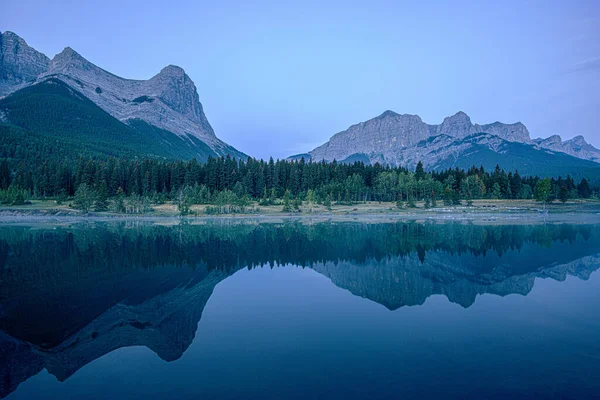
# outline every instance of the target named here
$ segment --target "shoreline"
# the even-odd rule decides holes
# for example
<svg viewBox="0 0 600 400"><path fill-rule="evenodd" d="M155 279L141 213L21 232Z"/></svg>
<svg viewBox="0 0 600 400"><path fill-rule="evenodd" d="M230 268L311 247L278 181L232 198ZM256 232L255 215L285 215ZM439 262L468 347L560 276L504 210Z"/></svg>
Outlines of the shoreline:
<svg viewBox="0 0 600 400"><path fill-rule="evenodd" d="M275 223L289 221L299 221L309 223L323 222L327 221L377 223L409 221L430 222L457 222L490 224L499 223L505 224L542 223L600 223L600 201L584 201L549 205L546 210L542 210L541 205L530 201L510 200L479 200L471 206L442 206L431 209L418 208L399 209L392 203L366 203L350 205L336 205L329 211L318 205L312 213L307 211L283 213L280 206L260 207L260 212L243 214L197 215L180 216L174 213L172 205L161 205L151 212L139 214L124 214L107 212L83 214L77 210L66 207L52 207L51 204L39 202L18 207L0 206L0 225L49 223L58 224L67 224L85 222L106 222L133 221L174 225L182 223L198 224L207 223Z"/></svg>

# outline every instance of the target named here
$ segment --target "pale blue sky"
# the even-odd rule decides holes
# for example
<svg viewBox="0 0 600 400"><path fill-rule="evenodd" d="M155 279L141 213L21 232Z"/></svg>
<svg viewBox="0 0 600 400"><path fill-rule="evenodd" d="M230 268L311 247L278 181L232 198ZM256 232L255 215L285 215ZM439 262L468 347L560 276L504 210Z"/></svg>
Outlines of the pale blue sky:
<svg viewBox="0 0 600 400"><path fill-rule="evenodd" d="M12 30L50 57L69 45L95 64L126 78L147 79L167 64L181 65L196 84L208 118L220 138L255 157L282 157L310 150L350 125L374 117L387 109L419 115L428 123L440 123L444 117L463 109L476 123L523 121L534 137L559 134L568 139L580 133L600 148L600 1L510 1L386 1L350 2L304 1L293 4L283 1L67 1L3 0L0 9L0 31Z"/></svg>

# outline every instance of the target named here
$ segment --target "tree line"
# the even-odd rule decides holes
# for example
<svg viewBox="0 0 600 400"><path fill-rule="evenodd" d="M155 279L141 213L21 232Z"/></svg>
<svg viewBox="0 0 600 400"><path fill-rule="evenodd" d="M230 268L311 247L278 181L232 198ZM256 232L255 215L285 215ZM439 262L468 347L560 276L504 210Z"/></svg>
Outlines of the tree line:
<svg viewBox="0 0 600 400"><path fill-rule="evenodd" d="M327 208L333 203L349 204L368 201L396 202L399 207L414 207L417 201L424 202L424 207L435 207L441 202L446 205L469 203L475 199L536 199L544 202L593 197L596 191L585 178L576 183L570 176L548 179L535 176L522 177L517 171L506 172L498 166L492 171L487 171L482 167L465 170L456 168L442 171L426 171L420 161L413 172L405 168L379 164L367 165L361 162L351 164L300 160L258 160L250 158L245 161L231 158L209 158L205 164L194 159L187 161L170 161L157 159L97 158L81 157L74 161L66 159L51 159L37 163L9 163L7 159L0 160L0 202L18 204L30 199L55 199L59 202L74 198L75 205L86 211L94 210L103 211L111 207L118 212L144 212L154 203L175 202L185 215L193 204L211 204L207 212L245 212L252 208L253 200L263 205L282 204L286 212L292 210L304 202L324 204Z"/></svg>

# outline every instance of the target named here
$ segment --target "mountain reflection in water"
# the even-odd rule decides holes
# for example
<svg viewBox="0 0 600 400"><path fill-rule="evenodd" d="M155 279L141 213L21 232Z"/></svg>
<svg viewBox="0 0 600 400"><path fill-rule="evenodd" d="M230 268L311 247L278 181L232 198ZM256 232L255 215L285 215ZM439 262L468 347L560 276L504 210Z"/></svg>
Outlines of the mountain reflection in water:
<svg viewBox="0 0 600 400"><path fill-rule="evenodd" d="M439 293L463 307L471 307L479 294L529 294L537 277L563 280L570 274L586 280L600 265L600 226L583 224L495 225L402 222L369 224L324 222L312 224L297 222L254 224L224 223L164 226L149 223L116 222L112 223L83 223L53 228L10 226L0 227L0 396L5 397L21 383L45 368L59 380L64 381L85 365L117 348L144 345L166 361L178 360L192 343L205 306L217 284L242 268L275 267L289 264L309 268L329 278L333 284L356 295L376 302L391 310L423 304L428 297Z"/></svg>

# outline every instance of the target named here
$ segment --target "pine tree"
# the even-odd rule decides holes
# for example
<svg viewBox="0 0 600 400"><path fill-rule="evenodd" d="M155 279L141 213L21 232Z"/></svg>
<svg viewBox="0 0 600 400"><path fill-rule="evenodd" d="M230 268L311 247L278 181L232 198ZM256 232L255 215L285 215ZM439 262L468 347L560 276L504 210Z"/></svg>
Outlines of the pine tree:
<svg viewBox="0 0 600 400"><path fill-rule="evenodd" d="M424 170L423 163L420 161L419 161L416 167L415 172L415 177L417 180L421 180L424 179L426 174Z"/></svg>
<svg viewBox="0 0 600 400"><path fill-rule="evenodd" d="M545 205L549 202L550 198L551 190L551 182L549 178L544 178L546 179L539 180L535 188L535 197L536 201L544 203L544 208L545 210Z"/></svg>
<svg viewBox="0 0 600 400"><path fill-rule="evenodd" d="M307 199L306 199L308 204L309 210L312 214L313 210L314 194L314 193L312 189L309 189L307 192Z"/></svg>
<svg viewBox="0 0 600 400"><path fill-rule="evenodd" d="M75 207L79 209L85 213L89 213L95 202L97 197L96 192L85 182L80 184L75 194L74 203Z"/></svg>
<svg viewBox="0 0 600 400"><path fill-rule="evenodd" d="M291 208L290 201L291 196L289 190L286 190L283 199L283 207L282 212L291 212Z"/></svg>
<svg viewBox="0 0 600 400"><path fill-rule="evenodd" d="M410 208L416 208L416 204L413 196L409 196L407 203L407 207Z"/></svg>
<svg viewBox="0 0 600 400"><path fill-rule="evenodd" d="M577 187L577 189L579 197L583 198L587 198L591 197L591 193L592 193L589 183L585 178L583 178L580 183Z"/></svg>
<svg viewBox="0 0 600 400"><path fill-rule="evenodd" d="M500 199L502 195L501 187L499 183L497 182L496 181L493 185L492 190L492 197L495 199Z"/></svg>
<svg viewBox="0 0 600 400"><path fill-rule="evenodd" d="M444 191L443 201L445 206L450 206L452 203L452 191L450 185L446 185L446 187Z"/></svg>
<svg viewBox="0 0 600 400"><path fill-rule="evenodd" d="M302 204L302 202L299 196L297 196L293 201L293 206L294 210L299 212L301 211L300 208Z"/></svg>
<svg viewBox="0 0 600 400"><path fill-rule="evenodd" d="M57 195L56 200L56 204L58 205L62 205L68 198L68 197L65 190L64 189L60 189Z"/></svg>
<svg viewBox="0 0 600 400"><path fill-rule="evenodd" d="M560 190L559 193L559 199L562 203L566 203L568 201L569 197L569 191L566 186L563 185Z"/></svg>
<svg viewBox="0 0 600 400"><path fill-rule="evenodd" d="M267 192L267 188L265 186L263 193L263 195L260 201L259 200L259 205L263 206L267 206L270 204Z"/></svg>
<svg viewBox="0 0 600 400"><path fill-rule="evenodd" d="M116 191L116 194L113 203L113 208L115 212L120 213L124 212L126 211L125 204L125 194L122 188L119 186Z"/></svg>
<svg viewBox="0 0 600 400"><path fill-rule="evenodd" d="M328 211L331 211L332 209L332 202L331 193L328 193L325 198L324 205Z"/></svg>
<svg viewBox="0 0 600 400"><path fill-rule="evenodd" d="M105 182L101 182L100 189L98 190L96 199L94 205L94 211L99 212L106 211L108 208L108 198L106 184Z"/></svg>
<svg viewBox="0 0 600 400"><path fill-rule="evenodd" d="M10 185L11 177L10 169L6 160L2 160L0 163L0 189L5 190L6 188L7 190Z"/></svg>

